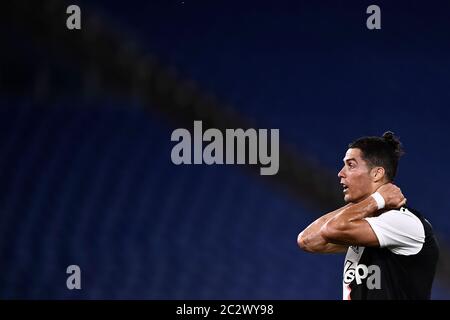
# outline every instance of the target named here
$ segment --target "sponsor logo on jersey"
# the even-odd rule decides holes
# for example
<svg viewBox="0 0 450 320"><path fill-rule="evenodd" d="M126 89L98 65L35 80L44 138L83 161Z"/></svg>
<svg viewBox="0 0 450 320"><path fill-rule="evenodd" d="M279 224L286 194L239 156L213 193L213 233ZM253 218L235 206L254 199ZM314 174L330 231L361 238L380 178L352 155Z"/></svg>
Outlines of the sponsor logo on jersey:
<svg viewBox="0 0 450 320"><path fill-rule="evenodd" d="M356 265L349 260L347 260L345 264L344 271L344 283L348 285L354 281L356 281L356 284L359 285L365 281L368 289L381 289L381 271L379 265L371 265L367 266L364 264L356 264Z"/></svg>

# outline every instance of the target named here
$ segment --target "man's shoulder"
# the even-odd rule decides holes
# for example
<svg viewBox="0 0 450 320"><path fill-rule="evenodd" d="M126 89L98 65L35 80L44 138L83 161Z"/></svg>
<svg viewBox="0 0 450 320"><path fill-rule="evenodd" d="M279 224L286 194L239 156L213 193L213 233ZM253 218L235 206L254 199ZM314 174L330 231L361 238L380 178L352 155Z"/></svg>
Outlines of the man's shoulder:
<svg viewBox="0 0 450 320"><path fill-rule="evenodd" d="M423 224L426 220L427 221L422 214L422 213L415 209L411 207L407 206L402 206L404 207L393 209L388 209L381 213L380 216L385 216L383 217L392 216L399 218L412 218L412 219L421 221Z"/></svg>
<svg viewBox="0 0 450 320"><path fill-rule="evenodd" d="M370 218L365 218L369 223L376 234L381 236L383 235L390 238L399 238L403 236L408 235L420 238L424 238L424 230L425 228L424 223L421 218L406 207L402 207L397 209L391 209L380 214L380 215Z"/></svg>
<svg viewBox="0 0 450 320"><path fill-rule="evenodd" d="M404 207L393 209L388 209L383 211L380 215L381 216L387 216L394 215L398 217L401 216L405 216L407 217L418 218L420 221L423 216L420 212L410 207L402 206Z"/></svg>

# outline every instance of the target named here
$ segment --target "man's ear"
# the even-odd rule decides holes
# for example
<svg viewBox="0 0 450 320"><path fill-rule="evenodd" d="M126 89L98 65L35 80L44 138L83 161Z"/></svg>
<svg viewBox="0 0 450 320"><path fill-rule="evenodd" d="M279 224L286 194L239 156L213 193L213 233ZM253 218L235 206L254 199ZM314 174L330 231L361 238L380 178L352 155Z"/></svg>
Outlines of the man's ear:
<svg viewBox="0 0 450 320"><path fill-rule="evenodd" d="M385 169L382 167L374 167L371 171L371 175L375 183L376 182L381 181L385 176Z"/></svg>

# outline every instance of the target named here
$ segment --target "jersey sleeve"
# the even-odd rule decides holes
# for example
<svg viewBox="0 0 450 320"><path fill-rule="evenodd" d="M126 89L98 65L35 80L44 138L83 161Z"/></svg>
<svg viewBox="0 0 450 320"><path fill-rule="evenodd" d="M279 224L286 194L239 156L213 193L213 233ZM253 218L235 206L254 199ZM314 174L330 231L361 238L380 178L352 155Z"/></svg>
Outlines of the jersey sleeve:
<svg viewBox="0 0 450 320"><path fill-rule="evenodd" d="M365 219L370 225L377 237L381 247L385 247L392 251L393 253L401 255L413 255L418 253L422 248L425 241L425 232L423 224L418 217L405 208L401 208L400 210L390 210L376 217L369 217Z"/></svg>

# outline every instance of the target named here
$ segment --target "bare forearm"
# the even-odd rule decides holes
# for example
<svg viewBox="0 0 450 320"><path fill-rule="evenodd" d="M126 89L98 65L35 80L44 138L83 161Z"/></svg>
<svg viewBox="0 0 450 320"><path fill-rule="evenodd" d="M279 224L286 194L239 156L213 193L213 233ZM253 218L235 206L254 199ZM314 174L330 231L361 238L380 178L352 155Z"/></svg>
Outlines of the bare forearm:
<svg viewBox="0 0 450 320"><path fill-rule="evenodd" d="M337 244L346 245L359 244L376 245L377 238L369 238L369 243L356 243L357 239L367 239L358 233L364 233L364 229L361 224L365 224L364 218L371 217L378 213L378 207L376 201L371 197L369 197L364 200L340 211L325 223L322 227L320 231L321 236L328 242Z"/></svg>
<svg viewBox="0 0 450 320"><path fill-rule="evenodd" d="M331 220L333 223L342 224L349 224L356 221L361 220L367 217L370 217L377 213L378 209L376 201L371 197L369 197L364 200L351 206L346 207L331 218L327 222Z"/></svg>

